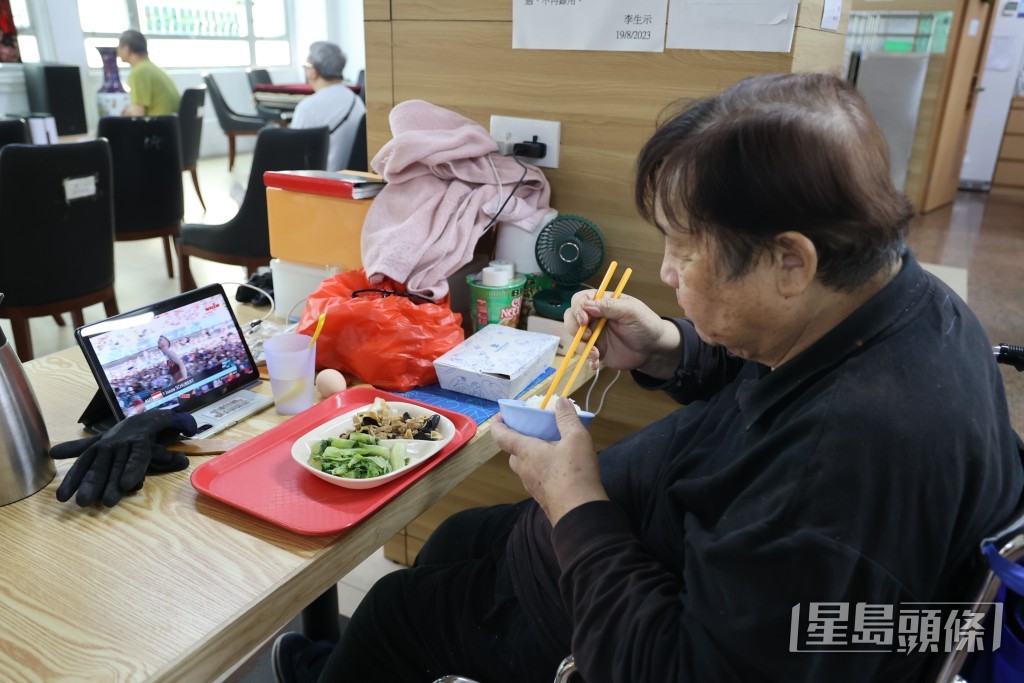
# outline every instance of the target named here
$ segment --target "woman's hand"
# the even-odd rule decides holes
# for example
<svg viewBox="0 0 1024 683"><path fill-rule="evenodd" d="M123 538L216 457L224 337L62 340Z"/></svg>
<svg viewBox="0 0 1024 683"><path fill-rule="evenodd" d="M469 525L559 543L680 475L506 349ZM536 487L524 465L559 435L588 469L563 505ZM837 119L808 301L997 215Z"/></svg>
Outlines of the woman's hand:
<svg viewBox="0 0 1024 683"><path fill-rule="evenodd" d="M500 416L495 417L490 429L495 441L500 448L510 453L509 466L521 479L526 489L542 508L553 526L570 510L586 502L609 499L601 482L597 456L590 435L579 419L571 402L565 398L558 398L556 405L556 418L561 440L554 443L526 436L512 430L502 422Z"/></svg>
<svg viewBox="0 0 1024 683"><path fill-rule="evenodd" d="M571 308L566 311L564 320L567 333L574 336L580 326L596 327L590 323L601 318L607 319L605 327L590 354L590 367L596 369L601 360L610 369L639 370L653 377L670 378L678 365L681 340L678 328L672 323L663 319L639 300L628 295L621 295L618 300L607 296L594 301L595 289L574 294ZM584 343L590 338L593 329L588 329L583 336Z"/></svg>

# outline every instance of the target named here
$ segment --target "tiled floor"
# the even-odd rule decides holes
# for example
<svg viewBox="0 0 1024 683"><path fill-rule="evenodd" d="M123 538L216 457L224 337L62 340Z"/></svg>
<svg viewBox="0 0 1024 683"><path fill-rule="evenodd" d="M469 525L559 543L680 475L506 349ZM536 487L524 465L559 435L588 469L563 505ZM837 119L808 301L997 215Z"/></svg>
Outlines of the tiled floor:
<svg viewBox="0 0 1024 683"><path fill-rule="evenodd" d="M1024 344L1024 194L1016 195L962 192L953 204L915 219L911 226L910 243L920 261L965 271L968 301L993 343ZM1002 371L1013 424L1019 433L1024 433L1024 374L1004 366Z"/></svg>

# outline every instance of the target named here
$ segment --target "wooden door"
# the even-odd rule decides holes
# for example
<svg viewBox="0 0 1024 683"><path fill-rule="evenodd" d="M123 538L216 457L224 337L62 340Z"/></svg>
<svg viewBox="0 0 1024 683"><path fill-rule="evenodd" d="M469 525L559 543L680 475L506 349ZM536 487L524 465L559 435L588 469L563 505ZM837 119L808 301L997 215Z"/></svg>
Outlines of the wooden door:
<svg viewBox="0 0 1024 683"><path fill-rule="evenodd" d="M992 4L979 0L959 0L950 32L948 55L949 71L944 89L944 96L940 96L940 117L932 138L930 172L927 176L924 197L919 210L923 213L953 202L956 195L970 121L968 114L973 108L975 77L979 70L991 18Z"/></svg>

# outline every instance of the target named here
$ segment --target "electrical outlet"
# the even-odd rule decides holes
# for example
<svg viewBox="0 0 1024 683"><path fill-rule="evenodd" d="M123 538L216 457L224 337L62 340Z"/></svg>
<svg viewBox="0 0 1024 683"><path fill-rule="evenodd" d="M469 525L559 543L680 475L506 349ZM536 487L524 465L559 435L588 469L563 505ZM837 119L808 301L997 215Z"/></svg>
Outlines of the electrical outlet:
<svg viewBox="0 0 1024 683"><path fill-rule="evenodd" d="M519 142L530 141L536 136L538 141L546 144L546 155L541 158L527 159L528 162L540 167L557 168L559 158L560 122L554 121L529 119L492 115L490 119L490 135L500 143L507 143L511 145Z"/></svg>

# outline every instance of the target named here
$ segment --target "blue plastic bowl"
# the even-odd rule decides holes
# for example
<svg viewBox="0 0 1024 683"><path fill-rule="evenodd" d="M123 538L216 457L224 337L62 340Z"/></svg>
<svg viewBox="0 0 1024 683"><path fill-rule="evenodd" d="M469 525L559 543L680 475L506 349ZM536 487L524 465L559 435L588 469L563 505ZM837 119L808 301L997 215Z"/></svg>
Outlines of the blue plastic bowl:
<svg viewBox="0 0 1024 683"><path fill-rule="evenodd" d="M560 434L557 427L555 411L528 406L522 400L506 399L498 400L502 419L511 429L528 436L550 441L560 441ZM591 423L596 414L584 411L579 413L579 417L585 428Z"/></svg>

